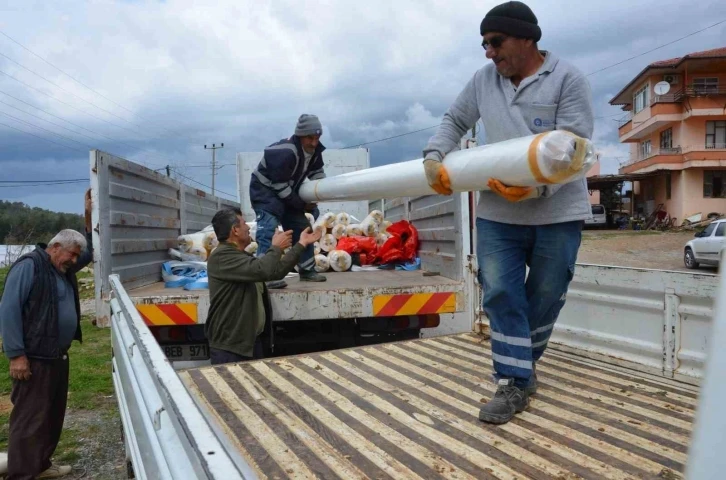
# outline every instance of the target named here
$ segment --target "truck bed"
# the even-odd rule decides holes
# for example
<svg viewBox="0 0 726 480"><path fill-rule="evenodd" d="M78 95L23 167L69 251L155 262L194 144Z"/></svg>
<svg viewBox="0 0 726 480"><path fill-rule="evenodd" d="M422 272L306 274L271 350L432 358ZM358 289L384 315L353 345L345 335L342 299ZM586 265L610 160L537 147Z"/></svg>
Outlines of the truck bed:
<svg viewBox="0 0 726 480"><path fill-rule="evenodd" d="M355 272L329 272L325 274L329 280L320 283L300 281L298 276L287 277L288 288L282 289L270 290L271 299L275 320L297 320L339 318L357 318L374 316L372 300L376 295L395 295L456 292L456 311L464 311L466 299L464 283L439 275L429 275L420 270L415 271L378 270ZM198 304L199 323L204 323L209 305L209 290L196 290L188 291L181 288L165 288L162 281L150 285L128 290L128 294L135 303L144 303L148 304L189 302Z"/></svg>
<svg viewBox="0 0 726 480"><path fill-rule="evenodd" d="M489 341L475 334L456 335L292 357L185 370L178 373L200 407L233 454L251 464L261 478L445 478L468 479L503 478L613 478L683 478L698 392L695 387L646 376L551 349L538 364L539 390L528 409L504 426L482 424L477 417L480 405L494 394L495 387L490 380L491 354Z"/></svg>

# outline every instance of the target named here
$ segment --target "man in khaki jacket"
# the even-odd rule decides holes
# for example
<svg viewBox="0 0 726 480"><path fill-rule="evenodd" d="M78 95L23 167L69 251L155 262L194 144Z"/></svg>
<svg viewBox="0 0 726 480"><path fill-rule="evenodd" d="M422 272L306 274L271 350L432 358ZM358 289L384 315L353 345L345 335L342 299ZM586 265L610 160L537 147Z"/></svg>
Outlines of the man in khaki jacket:
<svg viewBox="0 0 726 480"><path fill-rule="evenodd" d="M260 336L271 321L271 310L267 289L264 282L283 279L297 264L301 255L309 245L320 239L321 232L311 232L310 227L302 232L298 243L283 255L283 251L292 245L292 231L276 231L272 239L272 247L261 257L256 257L243 250L251 243L250 230L239 209L226 208L217 212L213 218L212 224L219 243L208 259L208 270L210 297L210 307L205 329L209 344L212 364L235 362L263 358Z"/></svg>

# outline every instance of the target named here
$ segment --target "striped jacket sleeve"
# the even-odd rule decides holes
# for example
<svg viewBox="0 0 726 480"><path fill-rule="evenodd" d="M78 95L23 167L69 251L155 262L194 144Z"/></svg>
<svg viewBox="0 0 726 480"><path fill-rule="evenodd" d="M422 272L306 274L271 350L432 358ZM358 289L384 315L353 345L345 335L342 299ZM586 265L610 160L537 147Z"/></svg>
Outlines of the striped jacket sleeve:
<svg viewBox="0 0 726 480"><path fill-rule="evenodd" d="M279 198L283 200L288 200L293 193L292 187L293 181L292 177L294 173L298 160L294 145L288 144L282 144L269 147L264 150L263 158L254 173L253 173L262 184L276 192Z"/></svg>
<svg viewBox="0 0 726 480"><path fill-rule="evenodd" d="M321 153L314 158L312 163L309 167L307 178L311 180L318 180L326 177L324 170L324 164Z"/></svg>

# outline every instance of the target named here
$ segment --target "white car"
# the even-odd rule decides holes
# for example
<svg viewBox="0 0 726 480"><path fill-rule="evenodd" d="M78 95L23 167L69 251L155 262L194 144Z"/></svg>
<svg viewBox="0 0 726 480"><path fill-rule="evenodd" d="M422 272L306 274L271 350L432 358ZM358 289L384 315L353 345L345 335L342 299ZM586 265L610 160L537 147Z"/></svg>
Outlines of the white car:
<svg viewBox="0 0 726 480"><path fill-rule="evenodd" d="M587 226L606 227L607 223L606 209L603 205L595 204L591 206L592 219L585 220L585 225Z"/></svg>
<svg viewBox="0 0 726 480"><path fill-rule="evenodd" d="M726 237L726 220L719 220L708 225L705 230L696 234L694 239L687 243L684 250L684 263L687 268L694 269L702 265L718 266L720 253L724 245L724 240Z"/></svg>

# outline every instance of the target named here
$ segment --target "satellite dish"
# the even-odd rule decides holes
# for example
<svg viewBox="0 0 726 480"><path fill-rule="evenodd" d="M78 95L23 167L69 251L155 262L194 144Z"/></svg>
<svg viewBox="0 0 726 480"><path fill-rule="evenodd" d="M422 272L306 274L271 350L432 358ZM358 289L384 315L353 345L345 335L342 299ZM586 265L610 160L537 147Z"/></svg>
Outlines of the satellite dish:
<svg viewBox="0 0 726 480"><path fill-rule="evenodd" d="M654 92L658 95L664 95L668 93L670 89L670 85L668 82L664 81L659 81L654 87Z"/></svg>

